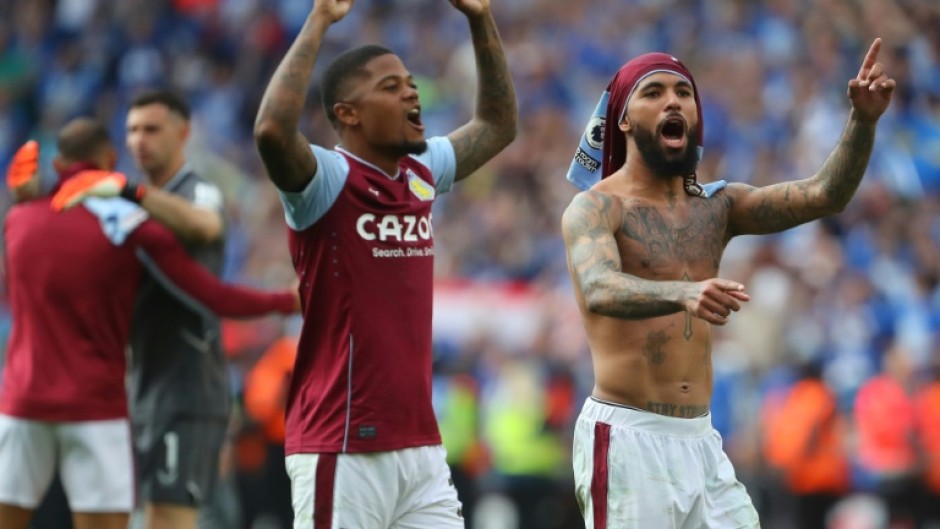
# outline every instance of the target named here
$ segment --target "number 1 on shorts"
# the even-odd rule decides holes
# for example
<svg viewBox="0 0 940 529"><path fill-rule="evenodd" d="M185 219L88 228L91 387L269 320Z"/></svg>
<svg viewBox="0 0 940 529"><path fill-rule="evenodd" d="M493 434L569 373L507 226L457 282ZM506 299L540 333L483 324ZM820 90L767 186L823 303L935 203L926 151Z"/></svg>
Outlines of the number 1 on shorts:
<svg viewBox="0 0 940 529"><path fill-rule="evenodd" d="M173 484L178 479L178 469L179 441L177 432L167 432L163 437L165 448L165 469L158 470L157 477L162 484L167 485Z"/></svg>

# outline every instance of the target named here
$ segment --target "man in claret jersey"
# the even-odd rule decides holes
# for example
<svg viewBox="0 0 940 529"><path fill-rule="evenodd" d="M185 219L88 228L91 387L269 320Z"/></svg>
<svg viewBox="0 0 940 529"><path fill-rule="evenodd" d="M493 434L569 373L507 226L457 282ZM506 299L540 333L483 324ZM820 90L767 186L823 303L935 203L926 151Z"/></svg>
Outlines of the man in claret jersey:
<svg viewBox="0 0 940 529"><path fill-rule="evenodd" d="M255 124L255 139L269 176L280 192L289 228L290 251L300 282L304 321L287 402L286 465L292 482L295 528L320 529L456 528L464 526L457 494L451 482L431 402L431 320L433 245L430 210L434 200L506 147L516 135L517 110L514 89L488 0L451 0L452 4L467 17L478 67L477 106L472 120L447 136L425 139L418 91L411 73L391 50L370 44L341 54L324 71L322 82L323 107L341 141L334 150L310 144L297 128L317 54L327 29L346 15L354 3L350 0L316 0L305 24L268 85Z"/></svg>
<svg viewBox="0 0 940 529"><path fill-rule="evenodd" d="M222 350L219 318L191 310L163 285L147 276L138 291L139 301L135 309L130 340L133 353L129 376L130 403L138 468L138 481L145 529L196 529L199 509L209 503L216 486L220 455L228 428L231 401L228 365ZM111 176L73 178L57 194L57 200L66 206L86 196L123 196L137 202L148 215L171 230L192 257L217 275L221 273L224 255L225 229L222 191L196 171L184 152L190 135L190 109L185 100L173 91L160 89L141 92L131 100L126 120L126 145L144 179L139 185L125 180L118 182Z"/></svg>
<svg viewBox="0 0 940 529"><path fill-rule="evenodd" d="M258 316L275 311L292 313L300 302L292 292L267 293L224 285L209 271L192 260L170 232L125 198L86 198L75 208L59 213L51 207L58 202L47 197L24 202L11 208L5 222L6 268L13 323L0 392L0 528L25 529L58 468L77 529L124 529L135 501L134 467L125 379L127 367L126 352L137 291L146 274L155 278L194 311L232 317ZM60 176L58 188L77 178L122 180L124 175L112 173L117 154L102 123L81 117L63 127L58 137L58 154L55 164ZM38 155L35 143L29 143L18 153L7 179L18 199L30 199L38 192L36 166Z"/></svg>

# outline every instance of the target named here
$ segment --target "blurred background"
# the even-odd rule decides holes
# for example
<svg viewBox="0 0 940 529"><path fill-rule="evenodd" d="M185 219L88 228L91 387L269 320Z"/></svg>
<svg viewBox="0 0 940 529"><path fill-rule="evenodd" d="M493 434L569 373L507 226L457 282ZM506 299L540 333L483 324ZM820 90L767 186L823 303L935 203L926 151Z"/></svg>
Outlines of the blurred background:
<svg viewBox="0 0 940 529"><path fill-rule="evenodd" d="M436 264L435 327L435 405L470 529L564 529L584 527L573 494L570 458L572 424L594 381L567 271L558 220L576 190L563 178L588 118L611 75L631 57L650 51L669 51L694 72L704 105L705 152L700 177L762 185L813 175L838 140L850 107L844 92L874 36L885 39L880 59L898 84L894 102L880 122L870 169L856 197L842 215L774 236L735 238L726 250L721 276L746 283L753 300L715 333L713 420L768 529L808 528L801 511L838 529L940 528L940 1L922 0L492 0L521 103L520 133L514 145L435 204ZM109 122L116 142L123 143L126 102L141 88L174 87L192 103L194 133L187 153L200 172L220 184L226 196L228 231L226 279L274 288L292 281L283 213L251 140L252 124L265 84L311 8L312 0L0 0L0 167L27 138L40 140L47 163L53 154L55 130L68 118L91 114ZM204 515L203 528L290 528L289 486L283 467L283 397L293 358L298 321L273 319L225 324L225 342L238 404L232 414L231 441L222 456L223 485ZM358 0L348 17L329 30L316 75L336 53L366 42L381 42L396 51L416 77L429 134L446 134L468 119L474 102L474 64L465 19L444 0ZM330 146L336 143L313 88L303 126L312 143ZM35 527L56 526L54 501L36 521ZM135 177L132 159L124 153L120 169ZM6 334L10 318L3 304L0 325Z"/></svg>

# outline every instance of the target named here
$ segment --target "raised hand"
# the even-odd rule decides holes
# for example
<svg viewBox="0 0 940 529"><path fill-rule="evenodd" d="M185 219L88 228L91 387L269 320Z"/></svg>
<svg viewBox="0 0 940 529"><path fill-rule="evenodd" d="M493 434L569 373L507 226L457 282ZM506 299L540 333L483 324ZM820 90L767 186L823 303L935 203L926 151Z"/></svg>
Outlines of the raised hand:
<svg viewBox="0 0 940 529"><path fill-rule="evenodd" d="M39 144L34 140L30 140L20 147L15 154L7 171L7 185L17 202L35 198L39 195L40 188L39 181Z"/></svg>
<svg viewBox="0 0 940 529"><path fill-rule="evenodd" d="M685 303L686 310L694 316L716 325L725 325L728 321L728 317L732 311L739 311L741 307L740 302L746 302L751 299L744 291L744 286L739 283L722 279L715 278L704 281L690 284L690 294Z"/></svg>
<svg viewBox="0 0 940 529"><path fill-rule="evenodd" d="M466 15L479 15L488 12L490 8L490 0L449 0L452 5Z"/></svg>
<svg viewBox="0 0 940 529"><path fill-rule="evenodd" d="M312 12L314 16L322 16L332 24L342 19L348 13L355 0L315 0Z"/></svg>
<svg viewBox="0 0 940 529"><path fill-rule="evenodd" d="M849 81L848 86L848 96L859 119L868 122L876 122L887 108L890 103L896 84L894 79L888 77L883 64L877 61L877 57L882 45L881 38L876 38L867 53L856 78Z"/></svg>

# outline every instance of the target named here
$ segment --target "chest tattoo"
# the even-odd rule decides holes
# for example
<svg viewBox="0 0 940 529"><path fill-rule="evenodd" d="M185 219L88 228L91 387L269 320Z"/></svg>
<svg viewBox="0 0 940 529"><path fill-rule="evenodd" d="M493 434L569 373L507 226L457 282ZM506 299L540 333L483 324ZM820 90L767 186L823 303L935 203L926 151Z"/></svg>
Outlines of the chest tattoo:
<svg viewBox="0 0 940 529"><path fill-rule="evenodd" d="M683 207L678 205L660 206L634 203L628 199L623 205L623 215L618 236L624 264L631 263L655 275L659 270L673 275L672 279L678 278L677 271L687 269L704 272L708 270L716 272L726 243L728 204L723 197L717 196L707 199L694 198ZM625 272L632 272L625 268Z"/></svg>

